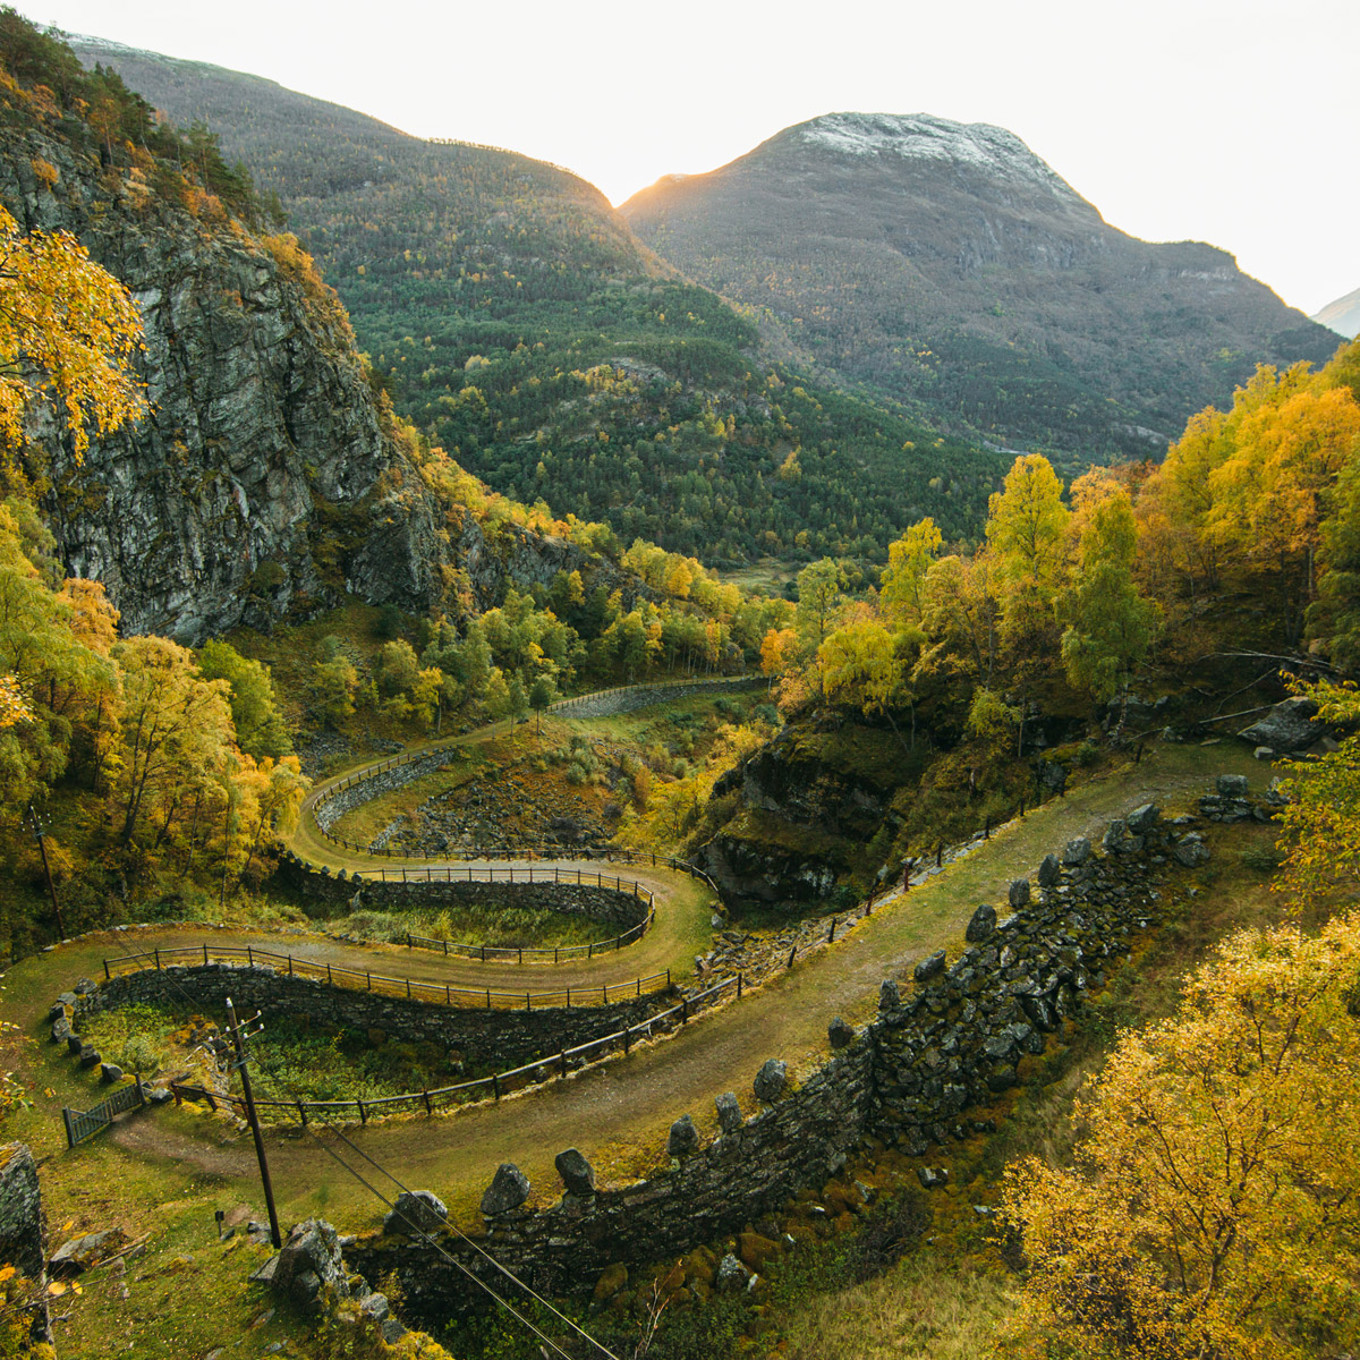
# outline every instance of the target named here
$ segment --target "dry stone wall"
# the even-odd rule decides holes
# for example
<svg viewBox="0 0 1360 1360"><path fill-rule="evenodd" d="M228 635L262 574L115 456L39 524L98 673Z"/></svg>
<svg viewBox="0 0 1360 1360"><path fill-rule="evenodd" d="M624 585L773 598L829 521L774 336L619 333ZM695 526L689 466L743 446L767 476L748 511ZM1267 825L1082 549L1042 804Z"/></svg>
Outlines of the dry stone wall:
<svg viewBox="0 0 1360 1360"><path fill-rule="evenodd" d="M427 881L419 876L424 869L408 869L408 881L386 880L342 871L334 875L291 856L282 861L276 876L308 902L350 906L358 894L362 907L396 909L415 907L471 905L539 909L586 916L626 931L646 920L651 905L647 898L634 892L629 881L617 875L600 875L608 879L620 877L621 889L589 883L562 882ZM535 872L552 874L552 868Z"/></svg>
<svg viewBox="0 0 1360 1360"><path fill-rule="evenodd" d="M942 952L918 963L907 996L897 978L884 980L878 1016L860 1031L828 1016L834 1056L801 1087L776 1091L768 1063L758 1076L771 1102L745 1121L731 1095L718 1099L720 1135L704 1145L686 1116L672 1128L670 1167L643 1182L590 1194L566 1194L549 1209L512 1208L486 1216L486 1246L499 1260L538 1288L565 1293L588 1290L607 1265L663 1258L735 1229L839 1171L851 1149L869 1134L918 1157L980 1128L967 1115L1023 1079L1024 1059L1042 1054L1052 1033L1104 984L1112 967L1129 954L1133 939L1161 917L1164 878L1180 866L1201 863L1208 851L1186 817L1164 825L1156 808L1148 805L1109 827L1100 855L1084 840L1072 841L1039 865L1037 895L1027 879L1015 883L1009 895L1010 914L1001 919L990 904L979 907L968 929L969 945L950 966ZM350 1265L371 1281L396 1272L412 1317L433 1325L474 1304L474 1292L460 1272L428 1244L390 1235L355 1239L345 1250ZM471 1271L486 1265L457 1239L440 1244ZM930 1169L921 1167L922 1184L936 1183Z"/></svg>
<svg viewBox="0 0 1360 1360"><path fill-rule="evenodd" d="M392 1039L432 1043L460 1052L468 1069L504 1070L640 1024L672 1002L665 993L655 993L599 1006L506 1011L451 1007L341 987L264 968L212 963L125 974L103 982L80 997L74 1023L78 1026L91 1014L136 1003L194 1005L208 1015L221 1016L229 995L240 1012L260 1011L268 1018L308 1017L312 1024L363 1031L380 1030Z"/></svg>

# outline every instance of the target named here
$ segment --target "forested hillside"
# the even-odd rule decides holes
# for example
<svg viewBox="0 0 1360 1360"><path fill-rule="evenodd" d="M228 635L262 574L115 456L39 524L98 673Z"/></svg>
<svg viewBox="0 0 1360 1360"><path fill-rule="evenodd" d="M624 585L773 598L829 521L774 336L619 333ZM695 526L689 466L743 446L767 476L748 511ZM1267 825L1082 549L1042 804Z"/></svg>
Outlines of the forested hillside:
<svg viewBox="0 0 1360 1360"><path fill-rule="evenodd" d="M1209 402L1225 402L1258 363L1323 362L1335 348L1334 337L1239 271L1228 252L1200 243L1146 244L1119 231L1016 137L1003 129L919 115L841 113L786 129L741 158L708 174L666 177L619 209L642 239L690 276L773 321L824 370L858 380L999 441L1061 452L1078 472L1090 456L1159 456L1189 414Z"/></svg>
<svg viewBox="0 0 1360 1360"><path fill-rule="evenodd" d="M803 377L759 356L757 330L715 295L684 280L644 248L596 190L563 170L503 150L418 140L350 110L299 95L252 76L77 39L83 60L112 68L183 127L202 122L220 137L225 155L243 160L262 190L280 200L290 223L347 306L359 340L400 412L498 490L610 525L627 542L637 535L712 563L737 563L762 555L813 557L827 553L881 559L888 543L914 518L929 513L953 536L973 534L1003 462L966 438L941 434L912 409Z"/></svg>

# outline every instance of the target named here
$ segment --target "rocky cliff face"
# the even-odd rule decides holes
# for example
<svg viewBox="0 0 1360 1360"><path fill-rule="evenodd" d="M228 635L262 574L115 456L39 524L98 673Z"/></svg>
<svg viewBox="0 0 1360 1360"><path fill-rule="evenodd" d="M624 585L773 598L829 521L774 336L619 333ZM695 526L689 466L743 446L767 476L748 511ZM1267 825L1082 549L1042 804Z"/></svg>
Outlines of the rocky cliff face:
<svg viewBox="0 0 1360 1360"><path fill-rule="evenodd" d="M75 468L50 425L45 432L55 481L45 505L69 571L104 582L129 632L163 632L192 643L244 621L257 622L332 600L340 590L413 609L429 604L438 545L430 505L412 472L380 427L378 412L340 311L300 274L297 261L238 229L167 206L136 179L101 170L97 161L42 129L8 128L0 141L0 196L25 229L67 229L80 238L95 259L129 287L144 313L146 348L142 371L152 409L142 421L92 445L83 468ZM56 181L33 170L38 161L56 168Z"/></svg>

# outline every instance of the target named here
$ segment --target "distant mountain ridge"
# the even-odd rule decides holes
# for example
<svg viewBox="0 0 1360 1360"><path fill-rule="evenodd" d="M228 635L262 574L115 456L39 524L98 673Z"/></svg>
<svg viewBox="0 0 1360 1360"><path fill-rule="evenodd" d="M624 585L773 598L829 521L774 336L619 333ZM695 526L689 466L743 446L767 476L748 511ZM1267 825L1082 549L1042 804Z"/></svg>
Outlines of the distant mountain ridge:
<svg viewBox="0 0 1360 1360"><path fill-rule="evenodd" d="M498 490L587 520L605 520L626 543L638 536L720 566L767 555L884 557L887 545L917 518L931 514L950 536L974 535L1004 464L1002 458L873 393L841 392L801 372L777 371L754 325L709 289L691 283L642 243L597 189L558 167L495 148L417 139L372 118L242 73L78 37L71 43L86 65L105 64L182 128L201 121L219 136L224 156L243 161L260 189L278 193L290 224L338 292L396 410Z"/></svg>
<svg viewBox="0 0 1360 1360"><path fill-rule="evenodd" d="M828 369L952 417L997 440L1090 453L1155 454L1197 408L1227 400L1258 362L1324 361L1335 349L1334 337L1239 270L1230 254L1203 243L1148 244L1119 231L1013 133L989 125L959 123L929 115L833 113L784 130L742 157L708 174L668 177L629 199L620 210L643 240L689 276L768 316L801 348Z"/></svg>
<svg viewBox="0 0 1360 1360"><path fill-rule="evenodd" d="M1347 338L1353 339L1360 335L1360 288L1330 303L1313 316L1313 320Z"/></svg>

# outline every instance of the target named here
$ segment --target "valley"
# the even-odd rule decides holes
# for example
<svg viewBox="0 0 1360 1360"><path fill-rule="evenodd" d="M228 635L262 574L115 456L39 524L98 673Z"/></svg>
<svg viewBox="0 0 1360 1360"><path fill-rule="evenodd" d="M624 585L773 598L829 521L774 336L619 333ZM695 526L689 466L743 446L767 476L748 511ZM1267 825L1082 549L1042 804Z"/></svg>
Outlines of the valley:
<svg viewBox="0 0 1360 1360"><path fill-rule="evenodd" d="M1216 246L1129 237L1007 129L928 115L833 113L788 127L714 172L665 178L618 208L570 171L506 150L417 136L251 75L87 38L67 43L6 9L0 15L0 1096L0 1356L414 1360L998 1355L1310 1360L1360 1346L1360 1052L1353 1020L1360 848L1360 347L1288 308Z"/></svg>

